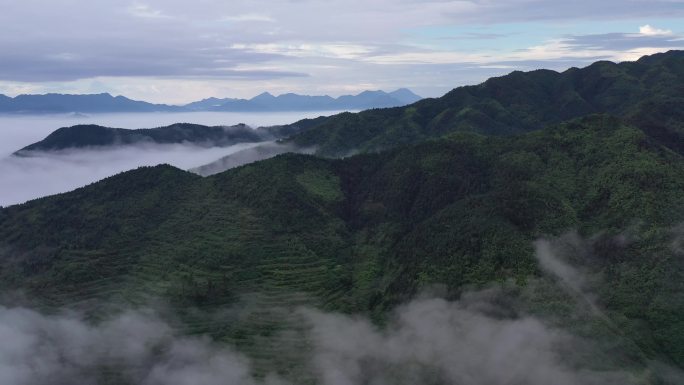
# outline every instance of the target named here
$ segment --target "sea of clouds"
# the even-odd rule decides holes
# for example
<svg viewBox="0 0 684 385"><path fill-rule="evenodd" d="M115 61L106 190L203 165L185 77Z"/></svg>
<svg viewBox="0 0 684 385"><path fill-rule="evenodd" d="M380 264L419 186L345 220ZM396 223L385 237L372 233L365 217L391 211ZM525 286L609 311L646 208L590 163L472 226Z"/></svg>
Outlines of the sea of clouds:
<svg viewBox="0 0 684 385"><path fill-rule="evenodd" d="M29 157L17 157L10 154L28 145L41 140L58 128L80 124L97 124L102 126L133 129L159 127L181 122L209 125L232 125L244 123L254 127L292 123L304 118L315 117L323 113L290 112L282 113L234 113L199 112L195 113L144 113L122 114L98 114L87 116L61 115L0 115L0 206L7 206L46 196L69 191L115 174L142 166L152 166L165 163L184 169L191 169L205 165L232 154L253 147L255 144L241 144L224 148L218 147L209 148L191 145L153 145L110 147L102 149L83 149L50 153Z"/></svg>

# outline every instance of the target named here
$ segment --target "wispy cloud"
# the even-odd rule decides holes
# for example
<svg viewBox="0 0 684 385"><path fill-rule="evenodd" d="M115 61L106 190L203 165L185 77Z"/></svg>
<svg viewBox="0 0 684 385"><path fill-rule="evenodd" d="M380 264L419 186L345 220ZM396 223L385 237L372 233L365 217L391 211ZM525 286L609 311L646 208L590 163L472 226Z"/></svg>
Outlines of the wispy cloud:
<svg viewBox="0 0 684 385"><path fill-rule="evenodd" d="M242 14L233 16L227 16L220 19L220 21L243 22L267 22L272 23L276 20L270 16L265 14L255 13L246 13Z"/></svg>
<svg viewBox="0 0 684 385"><path fill-rule="evenodd" d="M339 43L333 42L325 44L315 44L299 42L300 43L279 43L257 44L235 43L230 48L244 50L251 52L266 54L274 54L297 57L321 57L347 59L354 59L362 57L374 51L374 48L370 46L346 43Z"/></svg>
<svg viewBox="0 0 684 385"><path fill-rule="evenodd" d="M640 34L647 36L666 36L674 34L671 30L667 30L655 28L650 25L646 24L648 25L641 26L639 29Z"/></svg>
<svg viewBox="0 0 684 385"><path fill-rule="evenodd" d="M153 8L146 4L140 3L134 3L129 5L127 9L129 13L133 16L141 18L150 18L157 19L172 18L159 10Z"/></svg>
<svg viewBox="0 0 684 385"><path fill-rule="evenodd" d="M587 64L595 60L603 60L626 61L635 60L642 56L664 51L684 48L684 42L681 37L672 33L668 34L654 34L650 35L623 33L613 33L609 34L569 36L545 40L542 44L530 46L512 51L508 50L475 52L469 51L427 49L420 47L407 47L402 51L375 54L372 50L361 56L360 60L378 64L432 64L477 65L481 68L515 68L515 63L536 62L542 66L544 61L552 62L569 61L583 61Z"/></svg>

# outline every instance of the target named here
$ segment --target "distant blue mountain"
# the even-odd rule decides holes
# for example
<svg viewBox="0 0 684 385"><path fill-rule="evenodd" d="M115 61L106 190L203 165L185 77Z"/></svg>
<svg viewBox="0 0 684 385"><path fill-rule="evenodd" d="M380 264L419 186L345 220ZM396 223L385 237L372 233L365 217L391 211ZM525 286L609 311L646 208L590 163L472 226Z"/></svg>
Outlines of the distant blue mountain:
<svg viewBox="0 0 684 385"><path fill-rule="evenodd" d="M107 93L97 94L76 95L64 94L26 95L21 95L11 98L4 95L0 96L0 112L25 113L66 113L70 112L89 113L120 112L167 112L184 111L182 107L150 103L132 100L122 96L113 96Z"/></svg>
<svg viewBox="0 0 684 385"><path fill-rule="evenodd" d="M328 96L311 96L289 93L276 96L266 92L250 99L218 98L210 98L180 106L151 103L129 99L123 96L113 96L107 93L79 95L61 94L29 95L20 95L13 98L0 94L0 113L105 113L128 112L168 112L201 111L262 112L273 111L319 111L342 110L360 110L376 108L396 107L414 103L422 98L407 89L400 89L390 93L382 91L365 91L357 95L347 95L336 98Z"/></svg>
<svg viewBox="0 0 684 385"><path fill-rule="evenodd" d="M188 109L200 111L231 111L235 112L278 111L314 111L337 110L362 110L376 108L398 107L413 103L423 98L404 88L389 93L382 91L365 91L356 95L346 95L335 98L328 96L311 96L288 93L277 96L265 92L250 99L235 99L229 98L225 99L211 98L185 105Z"/></svg>
<svg viewBox="0 0 684 385"><path fill-rule="evenodd" d="M388 95L397 100L407 105L414 103L422 99L422 98L414 93L410 90L406 88L401 88L389 93Z"/></svg>

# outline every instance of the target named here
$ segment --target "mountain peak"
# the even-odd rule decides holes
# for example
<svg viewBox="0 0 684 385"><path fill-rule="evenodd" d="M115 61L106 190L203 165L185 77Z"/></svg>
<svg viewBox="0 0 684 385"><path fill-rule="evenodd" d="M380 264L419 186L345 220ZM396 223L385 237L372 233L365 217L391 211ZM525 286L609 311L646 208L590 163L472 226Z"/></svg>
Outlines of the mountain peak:
<svg viewBox="0 0 684 385"><path fill-rule="evenodd" d="M268 92L264 92L252 98L251 100L266 100L275 99L276 97L270 93Z"/></svg>
<svg viewBox="0 0 684 385"><path fill-rule="evenodd" d="M410 95L416 97L420 97L408 88L400 88L396 90L388 93L391 95Z"/></svg>
<svg viewBox="0 0 684 385"><path fill-rule="evenodd" d="M356 95L359 96L380 95L386 95L387 93L381 90L366 90Z"/></svg>
<svg viewBox="0 0 684 385"><path fill-rule="evenodd" d="M422 99L422 97L416 94L408 88L400 88L388 94L403 103L410 104Z"/></svg>

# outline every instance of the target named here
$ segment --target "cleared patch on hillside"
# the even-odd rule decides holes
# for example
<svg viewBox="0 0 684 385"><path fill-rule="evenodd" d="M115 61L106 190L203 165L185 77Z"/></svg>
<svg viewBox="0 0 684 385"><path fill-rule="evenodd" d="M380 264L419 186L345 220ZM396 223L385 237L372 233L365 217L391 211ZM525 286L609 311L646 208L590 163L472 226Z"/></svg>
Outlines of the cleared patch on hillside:
<svg viewBox="0 0 684 385"><path fill-rule="evenodd" d="M320 198L328 202L335 202L340 200L343 198L343 194L340 188L340 181L338 177L326 170L308 170L296 176L296 181L305 188L307 192Z"/></svg>

